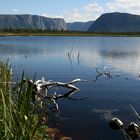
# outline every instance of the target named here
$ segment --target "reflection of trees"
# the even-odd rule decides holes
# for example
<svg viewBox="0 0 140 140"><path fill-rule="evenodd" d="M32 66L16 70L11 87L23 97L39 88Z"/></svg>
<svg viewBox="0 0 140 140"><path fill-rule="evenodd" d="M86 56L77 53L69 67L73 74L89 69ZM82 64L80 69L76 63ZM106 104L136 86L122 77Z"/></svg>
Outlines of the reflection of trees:
<svg viewBox="0 0 140 140"><path fill-rule="evenodd" d="M42 48L34 47L34 48L27 45L27 46L20 45L8 44L1 44L0 47L1 45L0 49L0 53L2 54L15 55L19 56L17 55L25 55L23 54L30 55L45 54L47 52L47 48Z"/></svg>

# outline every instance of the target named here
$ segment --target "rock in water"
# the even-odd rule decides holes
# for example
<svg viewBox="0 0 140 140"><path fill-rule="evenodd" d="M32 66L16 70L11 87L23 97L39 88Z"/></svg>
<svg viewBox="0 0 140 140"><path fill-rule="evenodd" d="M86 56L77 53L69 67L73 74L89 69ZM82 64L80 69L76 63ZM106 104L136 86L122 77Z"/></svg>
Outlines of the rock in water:
<svg viewBox="0 0 140 140"><path fill-rule="evenodd" d="M121 120L117 118L114 118L110 121L109 125L113 130L117 130L123 128L123 124Z"/></svg>

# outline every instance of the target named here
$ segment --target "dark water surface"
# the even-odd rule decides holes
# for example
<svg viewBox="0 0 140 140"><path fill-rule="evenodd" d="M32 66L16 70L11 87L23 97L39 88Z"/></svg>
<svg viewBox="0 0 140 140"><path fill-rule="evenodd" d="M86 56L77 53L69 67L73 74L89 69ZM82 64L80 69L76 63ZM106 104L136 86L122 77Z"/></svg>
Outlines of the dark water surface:
<svg viewBox="0 0 140 140"><path fill-rule="evenodd" d="M88 99L80 101L74 101L66 99L59 101L60 116L64 119L60 120L59 127L63 133L69 136L72 136L74 140L123 140L124 138L122 132L115 132L109 128L108 123L112 117L118 117L125 122L126 126L130 121L136 121L137 119L129 105L130 104L140 113L140 80L139 76L140 68L140 37L0 37L0 59L5 60L9 57L15 74L14 79L18 79L22 69L24 69L32 78L36 72L37 73L36 77L38 78L45 77L45 80L50 80L67 82L76 78L86 79L88 82L75 84L80 88L80 92L77 92L73 97L77 98L90 96ZM113 79L110 79L104 76L99 77L97 81L93 82L96 77L96 65L102 72L105 68L108 70L113 72L113 75L120 76ZM71 52L71 56L68 58L68 52Z"/></svg>

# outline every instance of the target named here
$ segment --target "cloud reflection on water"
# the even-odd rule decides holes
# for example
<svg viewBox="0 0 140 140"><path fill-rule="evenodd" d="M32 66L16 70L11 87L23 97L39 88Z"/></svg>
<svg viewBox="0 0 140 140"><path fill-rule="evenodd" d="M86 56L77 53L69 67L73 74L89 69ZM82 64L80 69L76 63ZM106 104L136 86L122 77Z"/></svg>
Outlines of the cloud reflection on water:
<svg viewBox="0 0 140 140"><path fill-rule="evenodd" d="M52 57L57 59L59 55L60 56L67 60L67 53L73 48L72 54L71 57L71 61L77 61L77 57L79 52L79 59L78 57L79 64L92 67L99 66L103 67L105 66L109 67L109 68L117 71L121 71L132 74L134 73L138 73L140 70L140 43L139 38L127 38L97 37L93 38L79 37L72 38L68 37L37 37L39 38L33 37L26 38L22 37L15 37L11 38L4 38L5 40L6 41L0 40L0 54L10 56L16 59L21 58L19 57L32 58L37 59L41 57L45 59L45 58Z"/></svg>

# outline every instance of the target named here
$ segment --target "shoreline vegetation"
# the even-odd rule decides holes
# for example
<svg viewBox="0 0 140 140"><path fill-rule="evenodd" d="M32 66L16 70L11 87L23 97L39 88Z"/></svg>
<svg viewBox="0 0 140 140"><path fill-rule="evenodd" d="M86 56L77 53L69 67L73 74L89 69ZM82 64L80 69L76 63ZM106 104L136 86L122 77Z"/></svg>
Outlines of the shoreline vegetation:
<svg viewBox="0 0 140 140"><path fill-rule="evenodd" d="M11 29L4 29L6 30L1 30L0 33L0 37L11 36L90 36L88 37L104 36L121 37L140 37L140 32L90 32L74 31L63 31L47 30L32 30L28 29L30 30L18 29L13 30Z"/></svg>
<svg viewBox="0 0 140 140"><path fill-rule="evenodd" d="M28 83L23 81L23 75L22 77L18 87L14 87L13 84L15 84L12 80L12 70L8 63L2 62L0 62L0 139L5 140L9 140L14 139L12 140L23 139L33 140L44 139L51 140L50 134L49 136L46 132L48 128L46 124L45 125L45 120L46 119L42 120L44 117L44 111L42 111L39 115L38 111L40 111L40 102L38 102L34 105L31 105L32 98L31 95L33 87Z"/></svg>
<svg viewBox="0 0 140 140"><path fill-rule="evenodd" d="M8 59L7 62L1 62L0 60L0 139L5 140L11 140L11 139L15 140L19 139L34 140L72 140L72 138L68 137L61 133L59 129L55 127L56 128L50 128L48 127L48 123L50 124L51 122L55 124L56 119L60 118L59 117L59 106L57 102L57 100L61 99L62 98L68 98L72 100L71 96L80 89L73 85L78 82L86 82L80 79L76 79L67 83L58 82L52 81L46 81L45 82L44 77L40 80L35 81L35 77L34 76L34 80L27 78L25 80L24 75L25 77L24 70L23 72L20 80L14 83L12 78L13 74L11 66L8 63ZM50 89L56 88L57 87L63 87L69 90L64 94L55 94L50 93Z"/></svg>

